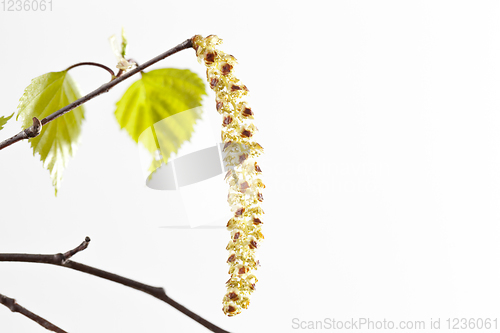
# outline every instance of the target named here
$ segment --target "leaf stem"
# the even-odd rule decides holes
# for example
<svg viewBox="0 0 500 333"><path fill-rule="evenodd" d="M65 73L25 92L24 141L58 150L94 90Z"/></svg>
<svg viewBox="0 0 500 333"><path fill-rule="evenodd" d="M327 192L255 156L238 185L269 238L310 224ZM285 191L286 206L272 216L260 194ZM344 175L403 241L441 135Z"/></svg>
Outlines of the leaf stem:
<svg viewBox="0 0 500 333"><path fill-rule="evenodd" d="M99 67L104 69L110 73L112 77L112 80L116 77L112 69L102 64L93 62L83 62L72 65L65 70L66 71L68 71L73 68L86 65L94 66Z"/></svg>
<svg viewBox="0 0 500 333"><path fill-rule="evenodd" d="M192 47L192 39L190 38L178 45L135 68L109 82L104 84L97 89L66 106L41 120L41 124L44 125L67 113L81 105L98 96L109 91L112 88L121 82L138 73L143 71L145 68L149 67L157 62L166 58L182 50L187 49ZM0 150L1 150L15 143L39 135L27 136L24 129L21 132L10 138L0 142Z"/></svg>

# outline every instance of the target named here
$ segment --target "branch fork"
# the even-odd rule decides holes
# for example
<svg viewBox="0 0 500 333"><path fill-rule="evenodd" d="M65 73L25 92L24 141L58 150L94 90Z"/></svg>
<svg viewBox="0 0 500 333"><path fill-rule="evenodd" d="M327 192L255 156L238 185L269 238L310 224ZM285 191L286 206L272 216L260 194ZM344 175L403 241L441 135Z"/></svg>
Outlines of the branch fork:
<svg viewBox="0 0 500 333"><path fill-rule="evenodd" d="M5 253L0 253L0 262L18 262L41 263L65 267L104 279L115 282L134 289L141 291L154 297L170 305L185 315L214 332L225 333L229 332L217 326L188 309L171 298L166 294L164 288L151 286L119 275L86 265L70 260L71 257L86 249L90 242L90 238L86 237L84 241L77 247L64 253L59 253L50 255L44 254L27 254ZM44 319L33 314L35 317L27 316L47 329L46 325L54 325ZM4 304L10 309L14 300L10 301L8 298L0 294L0 304ZM53 332L66 333L58 328L59 330L53 330Z"/></svg>

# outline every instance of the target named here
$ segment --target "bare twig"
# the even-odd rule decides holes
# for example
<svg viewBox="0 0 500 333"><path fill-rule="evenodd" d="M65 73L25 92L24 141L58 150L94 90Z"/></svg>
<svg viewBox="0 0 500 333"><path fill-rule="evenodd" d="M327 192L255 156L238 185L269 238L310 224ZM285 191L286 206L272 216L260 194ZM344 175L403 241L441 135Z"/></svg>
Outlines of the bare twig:
<svg viewBox="0 0 500 333"><path fill-rule="evenodd" d="M19 262L42 263L65 267L118 283L123 285L146 293L170 305L182 313L214 332L227 333L229 331L224 330L198 315L172 299L166 294L164 289L160 287L156 287L141 283L116 274L85 265L68 259L75 254L83 250L88 246L90 240L87 236L85 241L76 248L63 254L62 253L49 255L39 254L6 254L0 253L0 262Z"/></svg>
<svg viewBox="0 0 500 333"><path fill-rule="evenodd" d="M83 242L77 247L63 254L63 263L67 262L70 258L79 252L85 250L88 246L90 242L91 241L89 237L87 236Z"/></svg>
<svg viewBox="0 0 500 333"><path fill-rule="evenodd" d="M170 56L182 50L192 47L192 39L187 39L187 40L165 52L137 67L107 83L95 90L41 120L41 125L45 125L57 118L67 113L90 100L108 91L119 83L127 79L137 73L142 71L153 64ZM34 126L24 130L12 137L1 142L0 143L0 150L1 150L19 141L37 136L39 134L34 131ZM33 136L28 136L27 131L33 132Z"/></svg>
<svg viewBox="0 0 500 333"><path fill-rule="evenodd" d="M48 330L59 333L68 333L50 322L28 310L17 303L16 300L0 294L0 304L3 304L13 312L17 312L27 317L36 322Z"/></svg>

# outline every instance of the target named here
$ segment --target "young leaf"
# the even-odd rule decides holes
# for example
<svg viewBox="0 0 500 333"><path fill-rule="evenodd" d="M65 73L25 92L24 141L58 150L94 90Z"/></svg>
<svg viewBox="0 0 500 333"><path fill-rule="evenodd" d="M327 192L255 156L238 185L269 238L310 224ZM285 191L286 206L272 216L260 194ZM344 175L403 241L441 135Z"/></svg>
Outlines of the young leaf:
<svg viewBox="0 0 500 333"><path fill-rule="evenodd" d="M69 159L75 153L81 130L81 125L84 118L84 110L81 106L54 120L42 128L40 135L29 140L33 149L33 154L38 153L45 169L49 170L56 195L61 183L63 171L67 165ZM23 128L27 128L32 125L32 118L36 117L40 120L78 99L81 95L76 85L67 72L53 72L42 75L32 80L31 84L26 88L18 107L19 112L17 117L21 119Z"/></svg>
<svg viewBox="0 0 500 333"><path fill-rule="evenodd" d="M0 130L4 128L3 127L7 122L7 121L11 119L14 114L14 113L9 116L7 117L0 117Z"/></svg>
<svg viewBox="0 0 500 333"><path fill-rule="evenodd" d="M128 41L126 37L124 28L122 26L122 35L121 52L121 56L124 58L126 54L126 50L128 45Z"/></svg>
<svg viewBox="0 0 500 333"><path fill-rule="evenodd" d="M153 156L153 161L149 171L154 171L162 162L167 163L171 153L176 153L183 142L190 140L196 120L200 118L200 111L192 112L182 112L200 106L202 95L206 94L204 82L194 73L188 70L183 70L169 68L155 70L142 74L142 78L131 85L117 104L115 115L120 126L126 130L135 142L139 142L139 137L145 130L150 128L154 129L153 124L173 115L178 114L173 122L162 122L161 130L154 131L154 137L150 135L148 140L140 140ZM161 147L161 161L155 158Z"/></svg>

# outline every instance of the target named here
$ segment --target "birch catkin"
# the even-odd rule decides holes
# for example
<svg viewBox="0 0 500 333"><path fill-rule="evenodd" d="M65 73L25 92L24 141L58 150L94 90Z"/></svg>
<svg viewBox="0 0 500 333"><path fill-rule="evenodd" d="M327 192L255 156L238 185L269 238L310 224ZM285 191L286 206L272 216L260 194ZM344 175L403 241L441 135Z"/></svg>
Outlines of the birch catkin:
<svg viewBox="0 0 500 333"><path fill-rule="evenodd" d="M204 38L198 35L193 37L193 45L199 61L204 63L207 68L207 80L216 95L216 109L222 116L221 138L224 144L223 148L225 165L228 170L225 178L229 185L228 200L233 216L227 223L227 227L231 234L231 239L226 247L229 252L228 262L230 278L226 283L227 291L223 299L223 312L230 317L238 314L250 304L249 296L254 291L257 279L253 273L259 265L255 252L264 237L261 230L263 212L261 205L263 199L262 190L265 186L261 177L261 170L256 161L257 157L263 152L263 148L254 140L254 135L257 130L254 124L254 114L246 98L248 93L247 87L234 76L234 67L237 63L235 58L217 49L216 46L223 42L215 34Z"/></svg>

